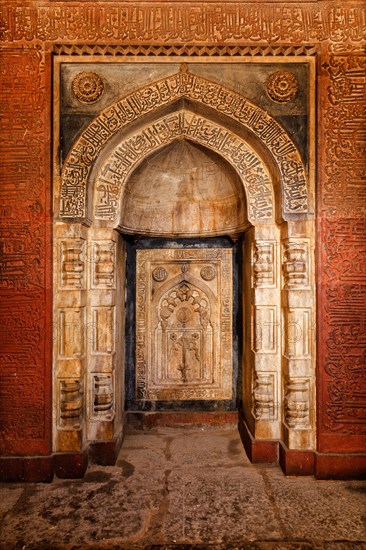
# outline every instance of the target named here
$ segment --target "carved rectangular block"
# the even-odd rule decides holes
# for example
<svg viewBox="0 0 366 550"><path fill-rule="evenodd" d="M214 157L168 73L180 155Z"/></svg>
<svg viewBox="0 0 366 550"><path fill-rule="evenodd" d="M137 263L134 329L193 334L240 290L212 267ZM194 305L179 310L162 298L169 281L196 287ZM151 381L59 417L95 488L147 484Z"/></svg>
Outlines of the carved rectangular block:
<svg viewBox="0 0 366 550"><path fill-rule="evenodd" d="M309 418L310 404L310 380L307 378L295 377L297 378L290 378L286 381L285 390L285 397L284 401L285 409L285 421L288 427L294 429L308 429L310 426Z"/></svg>
<svg viewBox="0 0 366 550"><path fill-rule="evenodd" d="M276 373L258 372L254 375L252 395L252 403L253 407L252 412L254 417L258 420L277 420L276 388Z"/></svg>
<svg viewBox="0 0 366 550"><path fill-rule="evenodd" d="M285 355L289 358L294 358L298 359L302 358L309 359L312 353L311 346L311 332L314 328L312 324L312 311L308 308L294 308L288 310L285 323Z"/></svg>
<svg viewBox="0 0 366 550"><path fill-rule="evenodd" d="M114 416L114 383L113 374L106 374L96 373L92 375L92 415L95 420L112 420Z"/></svg>
<svg viewBox="0 0 366 550"><path fill-rule="evenodd" d="M309 288L310 280L310 243L309 239L286 239L283 244L284 248L283 267L284 288L289 290L294 289L305 289Z"/></svg>
<svg viewBox="0 0 366 550"><path fill-rule="evenodd" d="M257 353L276 353L278 346L278 329L279 327L276 312L276 306L258 306L253 308L253 326L252 349Z"/></svg>
<svg viewBox="0 0 366 550"><path fill-rule="evenodd" d="M92 241L90 260L91 264L91 286L96 289L99 288L115 288L115 273L116 269L115 266L116 254L115 250L116 244L112 241Z"/></svg>
<svg viewBox="0 0 366 550"><path fill-rule="evenodd" d="M94 307L92 310L92 324L88 328L88 338L91 337L92 343L92 352L98 354L111 354L114 350L114 345L115 341L114 336L114 307Z"/></svg>
<svg viewBox="0 0 366 550"><path fill-rule="evenodd" d="M67 429L80 429L83 415L83 392L82 381L79 379L64 379L59 381L59 414L58 421L59 427Z"/></svg>
<svg viewBox="0 0 366 550"><path fill-rule="evenodd" d="M85 288L85 241L80 239L71 239L69 240L64 240L60 241L59 256L60 260L59 281L59 286L60 290L67 289L73 290Z"/></svg>
<svg viewBox="0 0 366 550"><path fill-rule="evenodd" d="M252 287L265 288L274 288L276 285L276 248L277 244L276 241L254 241L252 247Z"/></svg>
<svg viewBox="0 0 366 550"><path fill-rule="evenodd" d="M162 249L137 251L136 300L136 399L159 400L220 400L232 398L232 249L205 249Z"/></svg>
<svg viewBox="0 0 366 550"><path fill-rule="evenodd" d="M66 358L79 358L84 352L85 309L86 308L64 308L59 309L58 316L57 332L56 336L58 339L59 358L65 359Z"/></svg>

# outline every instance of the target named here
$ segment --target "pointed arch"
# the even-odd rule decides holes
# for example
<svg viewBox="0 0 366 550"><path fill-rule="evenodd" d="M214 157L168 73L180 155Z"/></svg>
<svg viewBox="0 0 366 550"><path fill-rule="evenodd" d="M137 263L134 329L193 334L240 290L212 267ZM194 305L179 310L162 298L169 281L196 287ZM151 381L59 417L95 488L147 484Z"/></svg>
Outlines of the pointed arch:
<svg viewBox="0 0 366 550"><path fill-rule="evenodd" d="M308 210L308 201L305 168L297 148L287 133L271 115L235 92L200 76L183 71L144 87L123 98L105 110L85 129L68 154L62 173L59 216L63 219L84 220L87 216L87 184L94 162L109 140L118 132L141 118L183 98L202 104L235 121L257 138L265 146L277 165L280 176L282 191L282 207L284 216L288 214L306 214Z"/></svg>
<svg viewBox="0 0 366 550"><path fill-rule="evenodd" d="M178 139L183 138L203 146L215 152L229 163L238 175L244 187L248 205L248 217L250 222L259 221L268 221L274 218L272 179L266 166L259 155L240 137L217 123L184 109L157 119L130 135L120 143L104 161L96 178L93 217L100 220L117 221L120 217L118 213L124 186L128 178L144 159Z"/></svg>

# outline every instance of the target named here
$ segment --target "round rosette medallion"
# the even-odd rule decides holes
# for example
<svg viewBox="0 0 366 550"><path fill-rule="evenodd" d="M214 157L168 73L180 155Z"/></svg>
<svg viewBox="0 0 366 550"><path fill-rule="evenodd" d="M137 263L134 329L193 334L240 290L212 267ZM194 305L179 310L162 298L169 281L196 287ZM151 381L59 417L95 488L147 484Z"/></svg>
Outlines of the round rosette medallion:
<svg viewBox="0 0 366 550"><path fill-rule="evenodd" d="M75 96L79 101L83 103L90 104L96 102L102 95L104 91L104 85L102 80L100 76L93 72L81 72L76 76L72 82L72 89Z"/></svg>
<svg viewBox="0 0 366 550"><path fill-rule="evenodd" d="M216 275L216 271L213 265L206 265L201 269L200 274L203 280L204 279L206 281L210 281L214 279Z"/></svg>
<svg viewBox="0 0 366 550"><path fill-rule="evenodd" d="M297 94L299 87L299 82L295 74L289 71L281 70L275 72L268 77L266 84L266 91L271 100L280 103L284 103L289 101L293 99Z"/></svg>

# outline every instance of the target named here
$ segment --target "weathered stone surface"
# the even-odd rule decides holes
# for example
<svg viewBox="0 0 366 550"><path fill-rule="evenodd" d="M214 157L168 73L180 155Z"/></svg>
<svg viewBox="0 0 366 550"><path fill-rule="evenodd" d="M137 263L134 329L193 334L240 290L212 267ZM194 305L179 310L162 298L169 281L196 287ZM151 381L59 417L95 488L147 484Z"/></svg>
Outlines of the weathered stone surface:
<svg viewBox="0 0 366 550"><path fill-rule="evenodd" d="M0 538L0 548L28 548L40 550L48 548L110 549L157 548L173 550L177 548L274 550L279 548L287 550L346 550L366 547L366 533L363 518L365 510L364 494L366 486L362 481L327 483L316 481L312 478L286 478L277 466L250 464L243 450L237 431L231 428L181 429L160 428L149 431L135 431L127 435L116 466L110 467L90 466L83 481L56 480L53 484L1 486L2 528Z"/></svg>

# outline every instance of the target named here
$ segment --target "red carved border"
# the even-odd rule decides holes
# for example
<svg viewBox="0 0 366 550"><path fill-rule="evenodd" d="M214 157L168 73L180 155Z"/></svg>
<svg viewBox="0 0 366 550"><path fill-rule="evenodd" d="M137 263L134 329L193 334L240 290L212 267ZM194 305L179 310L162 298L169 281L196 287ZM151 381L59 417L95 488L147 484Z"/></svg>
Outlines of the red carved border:
<svg viewBox="0 0 366 550"><path fill-rule="evenodd" d="M0 200L1 216L0 229L1 233L0 240L2 252L0 282L1 369L0 380L0 452L8 454L41 454L50 452L51 438L51 354L50 349L52 334L51 311L50 180L50 57L46 58L38 48L3 51L1 67L2 95L2 111L0 149L1 181Z"/></svg>

